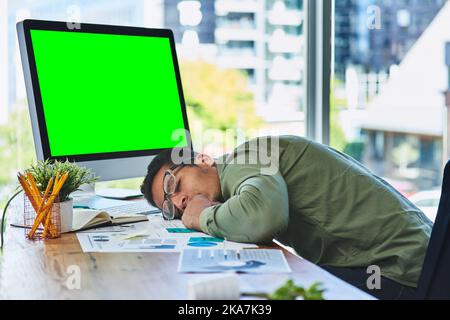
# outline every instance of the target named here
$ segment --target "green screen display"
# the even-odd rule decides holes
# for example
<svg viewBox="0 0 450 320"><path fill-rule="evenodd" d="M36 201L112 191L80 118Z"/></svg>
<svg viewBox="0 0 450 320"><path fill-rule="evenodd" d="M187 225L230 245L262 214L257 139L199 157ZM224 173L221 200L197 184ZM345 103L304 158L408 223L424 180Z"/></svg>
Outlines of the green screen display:
<svg viewBox="0 0 450 320"><path fill-rule="evenodd" d="M185 129L169 38L56 31L30 30L49 141L52 157L168 148L187 145L186 134L176 135L175 140L172 139L173 131Z"/></svg>

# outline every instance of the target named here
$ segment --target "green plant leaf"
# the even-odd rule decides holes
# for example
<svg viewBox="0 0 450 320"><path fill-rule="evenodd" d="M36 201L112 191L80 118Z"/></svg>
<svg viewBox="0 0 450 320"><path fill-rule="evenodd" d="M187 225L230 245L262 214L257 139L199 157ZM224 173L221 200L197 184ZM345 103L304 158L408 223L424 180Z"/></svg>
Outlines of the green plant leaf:
<svg viewBox="0 0 450 320"><path fill-rule="evenodd" d="M305 300L324 300L323 294L326 290L322 288L322 283L315 283L311 285L312 286L307 289L300 286L296 286L292 279L286 282L285 284L280 287L273 293L268 296L268 300L295 300L299 298L303 298Z"/></svg>
<svg viewBox="0 0 450 320"><path fill-rule="evenodd" d="M72 193L78 190L82 184L88 184L96 182L99 179L93 174L91 170L80 166L67 160L64 162L57 161L51 162L47 160L45 161L39 161L35 164L31 165L29 169L25 170L25 173L31 173L36 181L37 186L40 191L44 192L51 178L56 176L57 173L63 174L67 172L69 175L59 194L59 201L62 202L67 201Z"/></svg>

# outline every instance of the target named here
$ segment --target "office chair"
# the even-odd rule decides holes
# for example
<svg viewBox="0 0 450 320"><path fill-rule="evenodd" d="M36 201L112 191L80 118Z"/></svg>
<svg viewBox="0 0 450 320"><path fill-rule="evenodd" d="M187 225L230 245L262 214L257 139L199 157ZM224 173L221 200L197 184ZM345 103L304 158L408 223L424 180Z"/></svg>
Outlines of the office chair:
<svg viewBox="0 0 450 320"><path fill-rule="evenodd" d="M428 247L417 289L416 295L416 299L425 300L450 300L450 210L450 160L446 166L444 173L442 192L438 211Z"/></svg>

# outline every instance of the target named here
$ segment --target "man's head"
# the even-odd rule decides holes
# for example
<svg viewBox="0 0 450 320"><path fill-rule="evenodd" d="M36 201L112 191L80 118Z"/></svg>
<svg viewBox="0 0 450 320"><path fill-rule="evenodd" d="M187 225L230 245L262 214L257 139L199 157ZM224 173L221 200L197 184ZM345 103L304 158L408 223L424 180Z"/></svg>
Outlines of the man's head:
<svg viewBox="0 0 450 320"><path fill-rule="evenodd" d="M214 160L209 156L202 154L193 153L190 149L176 149L165 151L156 156L149 165L147 169L147 174L141 186L141 191L149 203L161 209L165 200L164 187L164 179L169 180L170 175L175 183L173 189L175 192L168 197L176 208L180 216L189 202L194 196L203 195L211 201L215 201L219 199L221 193L219 177Z"/></svg>

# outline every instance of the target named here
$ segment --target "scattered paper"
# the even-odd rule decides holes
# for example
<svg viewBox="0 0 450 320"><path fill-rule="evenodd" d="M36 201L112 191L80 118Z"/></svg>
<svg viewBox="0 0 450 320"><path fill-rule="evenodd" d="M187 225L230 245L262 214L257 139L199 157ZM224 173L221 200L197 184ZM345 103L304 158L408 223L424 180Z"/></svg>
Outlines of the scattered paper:
<svg viewBox="0 0 450 320"><path fill-rule="evenodd" d="M207 250L189 249L183 251L180 257L178 269L179 272L198 273L215 273L226 272L249 273L290 273L291 270L281 250L219 250L215 249Z"/></svg>
<svg viewBox="0 0 450 320"><path fill-rule="evenodd" d="M127 235L123 233L94 233L90 234L86 233L79 233L77 236L84 252L164 252L180 252L183 248L183 241L175 238L153 238L146 236L138 236L131 238L123 239Z"/></svg>
<svg viewBox="0 0 450 320"><path fill-rule="evenodd" d="M83 251L84 252L180 252L187 248L206 250L210 249L233 250L240 250L250 248L259 248L254 244L248 244L232 242L217 238L212 237L204 233L186 229L180 220L165 221L160 214L154 216L148 216L148 221L134 224L88 230L76 233Z"/></svg>

